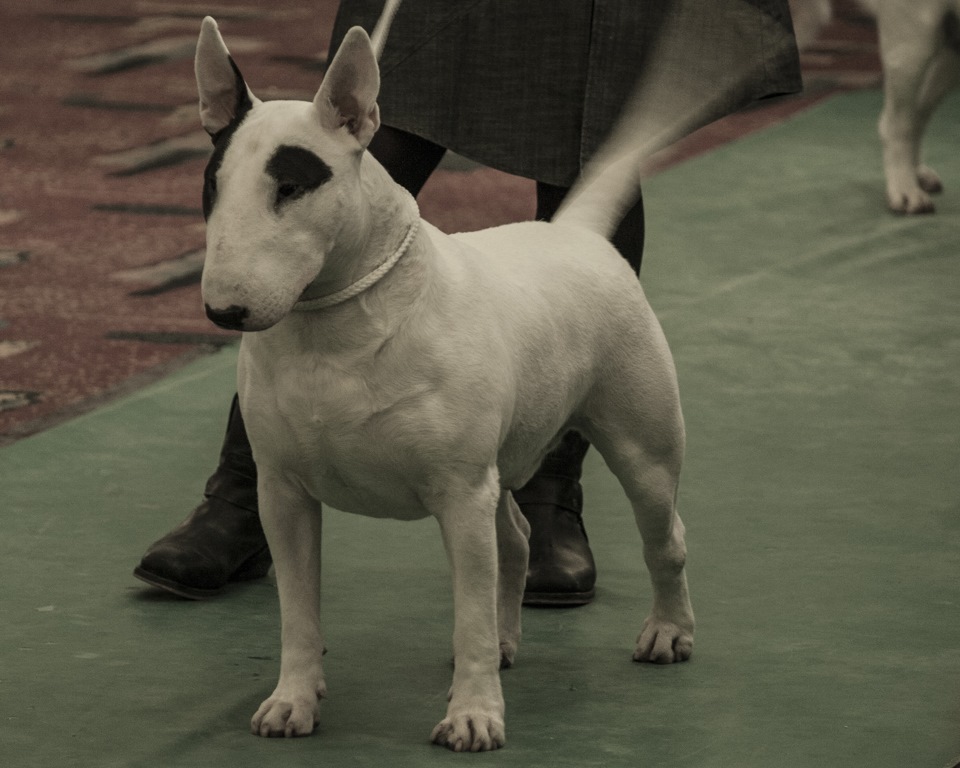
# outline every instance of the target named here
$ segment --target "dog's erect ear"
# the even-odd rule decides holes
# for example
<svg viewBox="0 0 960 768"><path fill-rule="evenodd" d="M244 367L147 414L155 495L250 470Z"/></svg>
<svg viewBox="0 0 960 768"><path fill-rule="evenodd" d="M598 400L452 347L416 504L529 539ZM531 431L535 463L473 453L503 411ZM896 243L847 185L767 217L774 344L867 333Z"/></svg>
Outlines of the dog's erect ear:
<svg viewBox="0 0 960 768"><path fill-rule="evenodd" d="M195 63L195 72L199 91L201 124L208 134L215 136L250 109L255 99L245 83L224 42L214 19L208 16L203 20L196 50Z"/></svg>
<svg viewBox="0 0 960 768"><path fill-rule="evenodd" d="M366 32L361 27L354 27L349 30L329 67L314 100L322 125L329 130L337 130L345 127L365 149L380 126L379 108L376 102L380 86L379 70L372 44Z"/></svg>

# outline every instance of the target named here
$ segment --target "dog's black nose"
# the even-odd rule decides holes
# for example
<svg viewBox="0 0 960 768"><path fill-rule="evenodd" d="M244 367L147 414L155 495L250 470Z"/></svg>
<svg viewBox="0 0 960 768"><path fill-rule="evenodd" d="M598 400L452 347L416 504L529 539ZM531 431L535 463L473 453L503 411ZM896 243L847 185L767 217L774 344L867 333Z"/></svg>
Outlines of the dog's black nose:
<svg viewBox="0 0 960 768"><path fill-rule="evenodd" d="M225 309L215 309L210 306L205 304L205 311L208 318L219 327L230 330L242 330L245 320L249 315L249 310L244 307L233 305Z"/></svg>

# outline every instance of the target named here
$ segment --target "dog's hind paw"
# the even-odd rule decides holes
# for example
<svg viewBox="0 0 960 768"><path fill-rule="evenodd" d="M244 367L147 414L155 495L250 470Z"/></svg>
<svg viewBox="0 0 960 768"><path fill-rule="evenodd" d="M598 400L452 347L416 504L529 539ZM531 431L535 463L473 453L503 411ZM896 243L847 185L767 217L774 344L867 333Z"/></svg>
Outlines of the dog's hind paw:
<svg viewBox="0 0 960 768"><path fill-rule="evenodd" d="M936 171L925 165L920 165L917 170L917 180L920 187L923 191L929 194L937 194L942 193L943 189L942 181Z"/></svg>
<svg viewBox="0 0 960 768"><path fill-rule="evenodd" d="M500 643L500 669L502 670L511 668L514 663L517 651L517 647L515 643L505 641Z"/></svg>
<svg viewBox="0 0 960 768"><path fill-rule="evenodd" d="M431 735L432 742L457 752L476 752L496 750L505 744L505 728L502 719L481 715L465 714L446 718L435 727Z"/></svg>
<svg viewBox="0 0 960 768"><path fill-rule="evenodd" d="M648 617L637 639L636 647L633 656L633 661L666 664L689 660L692 653L693 643L693 636L692 631L688 631L673 623Z"/></svg>
<svg viewBox="0 0 960 768"><path fill-rule="evenodd" d="M319 706L319 697L292 697L286 698L275 695L263 702L251 720L251 732L262 737L288 737L307 736L312 733L318 720Z"/></svg>

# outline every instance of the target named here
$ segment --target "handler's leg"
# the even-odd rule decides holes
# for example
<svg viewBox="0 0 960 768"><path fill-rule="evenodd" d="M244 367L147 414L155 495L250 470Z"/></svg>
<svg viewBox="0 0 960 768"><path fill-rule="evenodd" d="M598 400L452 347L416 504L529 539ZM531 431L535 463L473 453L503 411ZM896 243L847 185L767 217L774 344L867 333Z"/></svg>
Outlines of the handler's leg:
<svg viewBox="0 0 960 768"><path fill-rule="evenodd" d="M202 501L181 524L150 546L133 572L137 578L183 597L194 599L208 598L220 594L229 582L264 577L269 570L271 559L258 514L256 469L236 396L234 396L217 468L207 481Z"/></svg>
<svg viewBox="0 0 960 768"><path fill-rule="evenodd" d="M413 134L386 125L382 125L369 145L369 151L384 167L395 181L416 197L442 159L446 150L442 147Z"/></svg>

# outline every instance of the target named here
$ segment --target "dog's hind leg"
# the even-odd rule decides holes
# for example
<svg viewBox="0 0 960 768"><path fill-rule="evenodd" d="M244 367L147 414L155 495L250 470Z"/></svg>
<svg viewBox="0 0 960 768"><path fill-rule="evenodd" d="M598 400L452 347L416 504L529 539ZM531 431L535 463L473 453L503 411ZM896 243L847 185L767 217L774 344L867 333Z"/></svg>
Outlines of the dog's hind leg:
<svg viewBox="0 0 960 768"><path fill-rule="evenodd" d="M633 655L634 660L667 663L687 660L692 654L694 621L685 572L686 551L684 526L676 510L676 498L682 449L682 437L671 447L661 444L654 450L641 439L625 434L616 435L604 434L591 437L613 473L617 476L631 503L642 539L644 558L651 580L653 595L652 609L643 624Z"/></svg>
<svg viewBox="0 0 960 768"><path fill-rule="evenodd" d="M438 518L452 573L455 621L453 638L454 672L446 717L433 729L431 740L455 751L486 751L501 747L505 741L504 704L499 676L500 656L497 613L498 558L497 553L497 506L501 493L496 468L491 466L482 480L471 482L459 477L447 478L441 490L425 501L427 508Z"/></svg>
<svg viewBox="0 0 960 768"><path fill-rule="evenodd" d="M639 635L633 656L634 660L667 663L686 660L692 653L694 621L685 572L686 551L683 524L676 510L676 499L684 448L685 434L673 364L665 342L650 344L637 341L636 348L647 346L641 363L624 358L623 367L611 371L591 397L591 403L585 409L584 434L595 446L621 484L632 506L643 543L644 557L652 583L653 605Z"/></svg>
<svg viewBox="0 0 960 768"><path fill-rule="evenodd" d="M912 214L933 212L934 204L920 182L920 144L925 121L921 114L923 107L921 99L937 54L940 33L939 20L932 15L915 13L909 5L887 4L881 8L878 18L880 43L884 72L884 103L878 126L883 152L883 163L886 180L888 204L893 212ZM925 102L933 104L933 99L928 97Z"/></svg>
<svg viewBox="0 0 960 768"><path fill-rule="evenodd" d="M918 128L918 134L922 136L933 113L943 99L960 81L960 54L949 47L940 50L929 68L922 88L919 95ZM938 175L933 169L920 162L917 169L918 183L925 192L933 194L942 192L942 184Z"/></svg>
<svg viewBox="0 0 960 768"><path fill-rule="evenodd" d="M521 512L510 491L502 490L497 511L497 544L499 568L497 613L501 668L509 668L513 664L521 636L521 609L528 566L530 525Z"/></svg>
<svg viewBox="0 0 960 768"><path fill-rule="evenodd" d="M316 723L320 702L326 692L322 662L324 644L320 622L321 505L304 496L303 491L266 467L258 465L258 491L260 515L274 563L281 610L281 659L279 680L273 694L261 704L251 721L251 732L263 736L305 736L312 732Z"/></svg>

